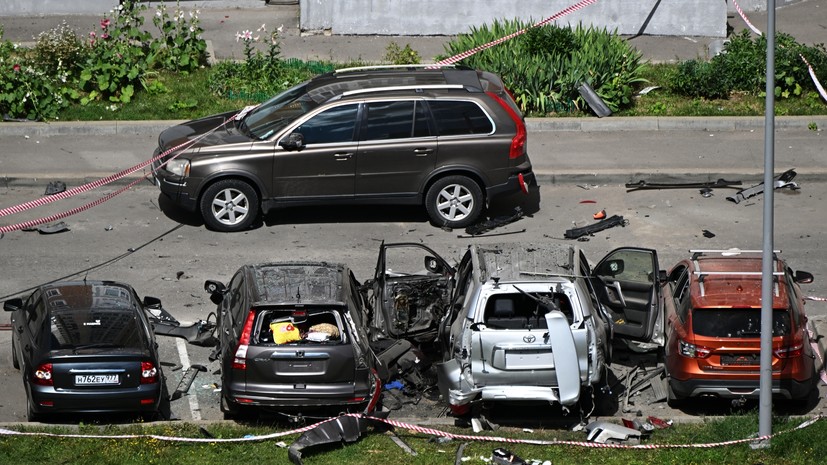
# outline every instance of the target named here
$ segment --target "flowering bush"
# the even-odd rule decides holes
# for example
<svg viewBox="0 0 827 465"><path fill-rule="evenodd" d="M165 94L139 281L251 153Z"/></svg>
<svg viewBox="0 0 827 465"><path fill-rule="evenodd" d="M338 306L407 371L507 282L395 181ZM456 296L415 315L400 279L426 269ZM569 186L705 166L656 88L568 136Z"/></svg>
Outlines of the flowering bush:
<svg viewBox="0 0 827 465"><path fill-rule="evenodd" d="M68 89L64 84L66 79L64 74L59 78L33 66L32 61L26 55L25 51L8 41L2 41L3 30L0 26L0 112L4 118L21 118L36 120L54 118L59 110L68 104L64 97Z"/></svg>
<svg viewBox="0 0 827 465"><path fill-rule="evenodd" d="M152 42L152 49L155 56L155 62L156 66L174 71L187 72L194 70L206 63L206 43L202 38L203 29L198 19L199 11L195 10L185 14L178 3L171 15L163 3L156 10L153 20L161 35L160 40Z"/></svg>

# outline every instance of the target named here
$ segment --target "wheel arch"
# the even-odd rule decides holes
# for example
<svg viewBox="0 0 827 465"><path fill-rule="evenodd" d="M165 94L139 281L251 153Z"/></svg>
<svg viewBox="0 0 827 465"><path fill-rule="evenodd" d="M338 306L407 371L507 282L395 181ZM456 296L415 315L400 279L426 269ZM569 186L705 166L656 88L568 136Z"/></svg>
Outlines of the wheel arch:
<svg viewBox="0 0 827 465"><path fill-rule="evenodd" d="M246 182L251 185L259 197L259 202L263 205L266 191L265 186L259 177L251 173L243 171L223 171L211 175L204 180L199 186L196 197L196 205L200 205L204 192L211 186L219 181L230 180L237 180Z"/></svg>
<svg viewBox="0 0 827 465"><path fill-rule="evenodd" d="M424 183L420 191L421 202L424 204L429 190L434 183L443 178L454 175L464 176L474 181L479 186L483 196L483 203L487 205L488 201L488 197L487 186L484 180L485 179L483 174L474 169L465 167L455 167L451 168L447 168L431 173Z"/></svg>

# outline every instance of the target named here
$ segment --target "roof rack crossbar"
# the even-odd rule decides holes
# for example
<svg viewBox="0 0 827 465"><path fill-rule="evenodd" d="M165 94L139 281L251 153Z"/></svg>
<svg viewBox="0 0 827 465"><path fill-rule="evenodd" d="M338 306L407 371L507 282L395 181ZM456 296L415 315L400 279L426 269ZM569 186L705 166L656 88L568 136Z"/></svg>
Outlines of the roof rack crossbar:
<svg viewBox="0 0 827 465"><path fill-rule="evenodd" d="M439 64L414 64L400 65L395 64L393 65L377 65L345 68L339 69L335 69L333 73L339 73L374 70L391 69L400 69L419 68L423 69L446 68L456 68L455 64L447 64L443 65Z"/></svg>
<svg viewBox="0 0 827 465"><path fill-rule="evenodd" d="M340 96L346 96L370 93L381 92L385 91L406 90L431 89L461 89L466 88L460 84L429 84L427 85L392 86L360 89L343 92Z"/></svg>
<svg viewBox="0 0 827 465"><path fill-rule="evenodd" d="M693 260L701 256L708 254L720 254L725 256L730 255L737 255L749 253L751 254L758 253L763 253L763 250L754 250L744 249L733 248L729 249L690 249L689 251L692 255ZM777 250L773 250L773 255L781 253L781 249Z"/></svg>

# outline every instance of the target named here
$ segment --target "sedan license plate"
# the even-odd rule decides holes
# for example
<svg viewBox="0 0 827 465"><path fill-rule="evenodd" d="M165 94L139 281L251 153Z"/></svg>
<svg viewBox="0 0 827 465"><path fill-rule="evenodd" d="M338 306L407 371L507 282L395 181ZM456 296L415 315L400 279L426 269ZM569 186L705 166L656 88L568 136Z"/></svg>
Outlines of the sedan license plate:
<svg viewBox="0 0 827 465"><path fill-rule="evenodd" d="M75 385L116 385L120 383L119 376L116 374L97 374L93 375L75 375Z"/></svg>

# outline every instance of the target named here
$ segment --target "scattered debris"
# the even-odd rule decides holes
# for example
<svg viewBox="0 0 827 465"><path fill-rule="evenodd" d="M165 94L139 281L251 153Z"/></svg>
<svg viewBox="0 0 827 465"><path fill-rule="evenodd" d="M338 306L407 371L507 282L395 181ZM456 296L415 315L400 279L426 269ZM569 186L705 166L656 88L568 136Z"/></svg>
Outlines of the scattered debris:
<svg viewBox="0 0 827 465"><path fill-rule="evenodd" d="M195 364L189 367L184 374L179 382L179 383L172 395L170 396L170 400L173 401L181 398L184 393L188 392L198 373L199 372L206 372L207 368L203 365Z"/></svg>
<svg viewBox="0 0 827 465"><path fill-rule="evenodd" d="M305 448L343 441L349 443L357 441L363 433L367 432L368 425L371 420L367 417L344 416L340 416L332 420L322 423L305 432L295 441L288 447L288 456L291 462L296 465L302 465L302 452Z"/></svg>
<svg viewBox="0 0 827 465"><path fill-rule="evenodd" d="M705 187L700 189L700 194L705 198L709 198L713 196L713 193L711 188Z"/></svg>
<svg viewBox="0 0 827 465"><path fill-rule="evenodd" d="M581 227L570 229L564 232L564 237L568 239L576 239L582 236L588 235L616 226L626 226L629 222L619 215L614 215L610 217L593 224Z"/></svg>
<svg viewBox="0 0 827 465"><path fill-rule="evenodd" d="M788 187L795 191L800 188L797 183L792 181L797 174L794 169L790 169L773 178L773 189ZM740 190L733 196L727 197L727 199L737 204L756 195L763 193L764 189L763 182L754 186Z"/></svg>
<svg viewBox="0 0 827 465"><path fill-rule="evenodd" d="M636 183L628 183L624 186L630 191L648 189L670 189L693 188L706 188L708 189L724 187L729 187L738 185L742 185L742 181L730 181L722 179L717 179L719 180L708 182L667 183L651 183L642 179Z"/></svg>
<svg viewBox="0 0 827 465"><path fill-rule="evenodd" d="M458 445L455 455L455 465L459 465L463 462L465 461L463 453L464 453L464 449L470 444L467 442L465 442Z"/></svg>
<svg viewBox="0 0 827 465"><path fill-rule="evenodd" d="M577 86L577 90L586 102L591 110L600 118L612 115L611 110L590 85L584 82Z"/></svg>
<svg viewBox="0 0 827 465"><path fill-rule="evenodd" d="M465 230L466 234L473 236L477 236L488 232L494 229L517 221L523 217L524 213L520 207L515 207L513 214L509 215L498 216L467 227Z"/></svg>
<svg viewBox="0 0 827 465"><path fill-rule="evenodd" d="M512 452L506 449L502 448L497 448L492 451L491 460L492 458L493 463L500 465L527 465L527 462Z"/></svg>
<svg viewBox="0 0 827 465"><path fill-rule="evenodd" d="M70 230L68 226L65 222L61 221L59 222L48 225L44 225L37 227L37 231L41 234L54 234L64 232Z"/></svg>
<svg viewBox="0 0 827 465"><path fill-rule="evenodd" d="M53 181L48 183L44 195L52 195L66 191L66 184L61 181Z"/></svg>
<svg viewBox="0 0 827 465"><path fill-rule="evenodd" d="M586 430L588 431L587 440L593 442L604 444L616 444L626 442L633 444L639 444L641 437L641 432L637 430L605 421L596 421L586 425Z"/></svg>
<svg viewBox="0 0 827 465"><path fill-rule="evenodd" d="M708 230L704 229L702 232L703 236L707 238L714 238L716 235Z"/></svg>
<svg viewBox="0 0 827 465"><path fill-rule="evenodd" d="M638 92L638 95L645 95L651 92L652 91L660 88L660 86L647 86Z"/></svg>
<svg viewBox="0 0 827 465"><path fill-rule="evenodd" d="M601 220L606 218L606 213L605 209L602 210L594 214L593 217L596 220Z"/></svg>
<svg viewBox="0 0 827 465"><path fill-rule="evenodd" d="M155 306L147 305L148 309L155 334L164 336L181 337L191 344L205 347L216 346L218 341L213 334L216 326L215 321L209 321L214 314L212 312L206 321L200 319L193 323L187 325L183 325L168 312L160 306Z"/></svg>
<svg viewBox="0 0 827 465"><path fill-rule="evenodd" d="M418 453L409 445L396 435L393 430L387 432L393 442L403 450L407 453L412 456L418 456Z"/></svg>

